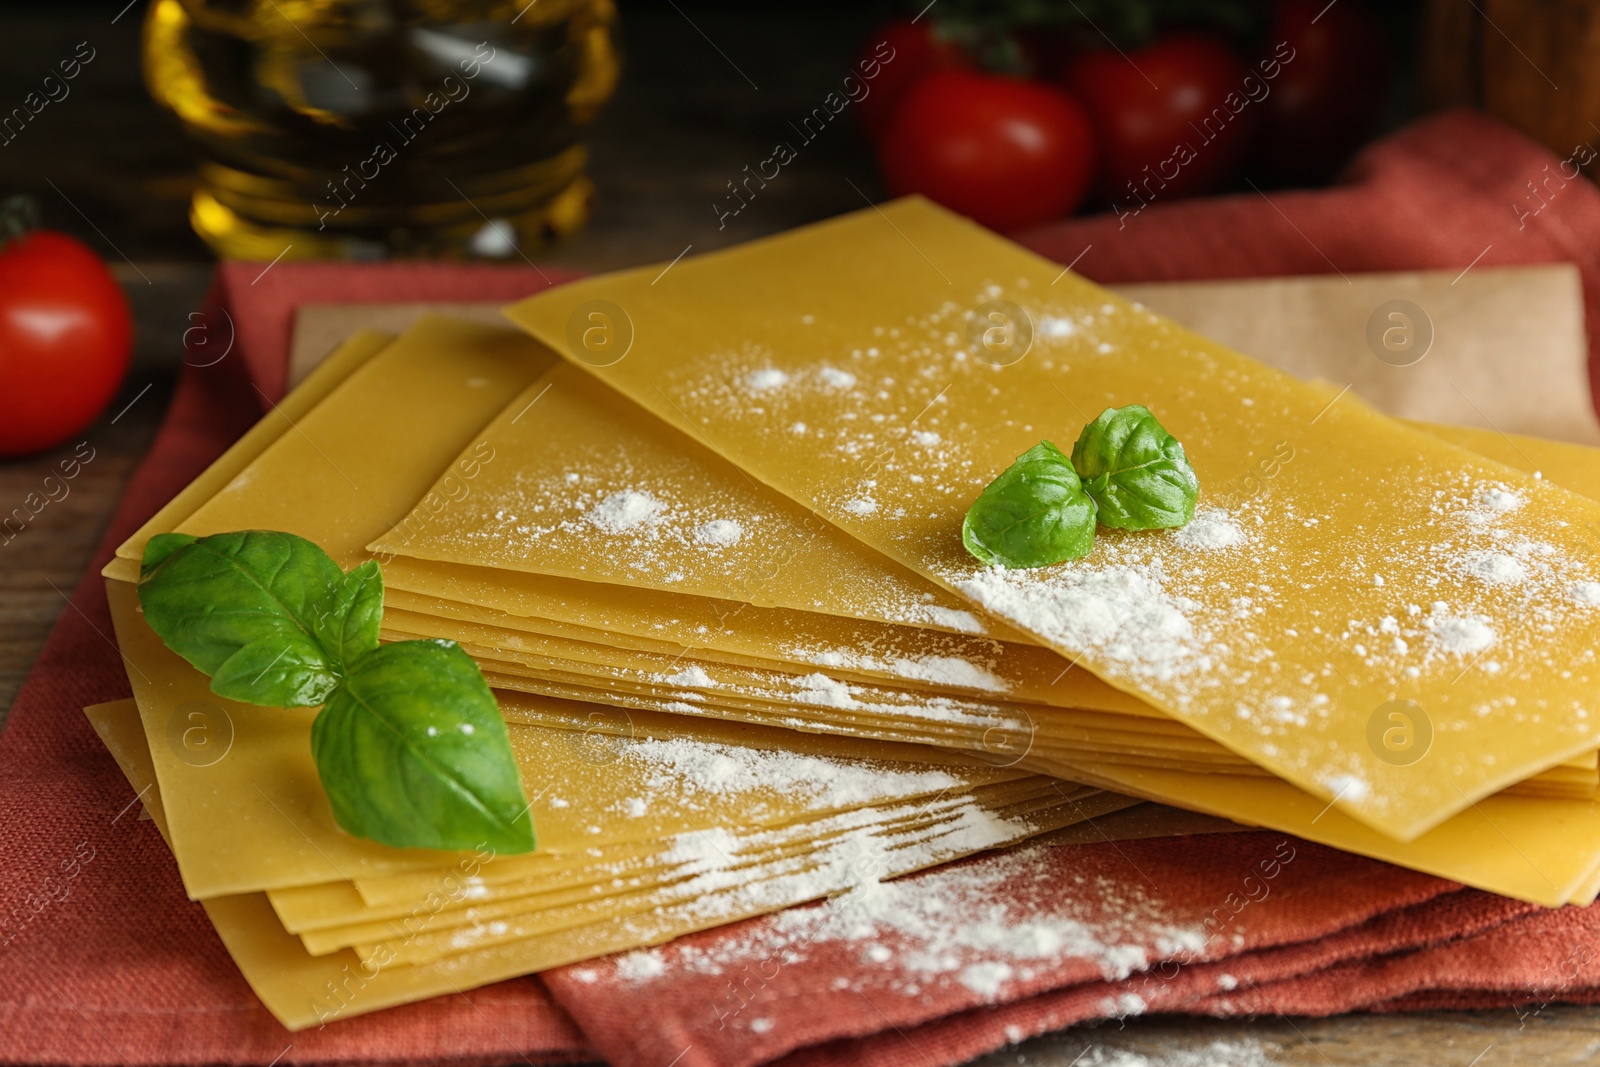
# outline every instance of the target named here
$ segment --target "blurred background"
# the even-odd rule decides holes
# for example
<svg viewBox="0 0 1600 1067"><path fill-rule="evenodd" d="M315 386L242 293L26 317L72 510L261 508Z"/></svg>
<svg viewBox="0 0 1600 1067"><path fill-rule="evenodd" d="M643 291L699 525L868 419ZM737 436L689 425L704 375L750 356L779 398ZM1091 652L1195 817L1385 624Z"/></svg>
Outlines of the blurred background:
<svg viewBox="0 0 1600 1067"><path fill-rule="evenodd" d="M1572 0L960 0L772 5L696 0L58 0L0 5L0 540L0 707L8 702L96 541L123 482L153 436L183 360L228 344L199 313L218 257L260 262L258 280L283 260L443 259L594 270L672 260L853 210L895 194L922 193L1003 232L1095 213L1126 220L1156 203L1327 186L1366 145L1441 107L1474 106L1547 146L1575 178L1592 169L1600 139L1600 3Z"/></svg>
<svg viewBox="0 0 1600 1067"><path fill-rule="evenodd" d="M980 185L1055 185L1011 214L1023 223L1134 200L1128 182L1167 159L1180 136L1207 150L1162 195L1199 195L1257 184L1311 184L1328 178L1360 141L1401 123L1420 107L1422 4L1251 0L945 0L929 5L823 2L797 10L700 0L385 3L381 0L136 0L135 4L60 2L0 6L0 108L22 107L31 92L46 102L30 119L0 128L0 190L36 196L50 226L76 234L118 263L202 260L213 252L190 225L196 189L232 191L246 218L231 230L215 209L202 228L227 254L269 260L288 242L291 256L417 254L515 256L504 240L469 236L429 243L424 221L385 238L368 202L413 199L419 208L447 203L450 179L472 198L484 175L556 157L570 144L586 142L595 196L587 230L544 258L605 267L673 257L690 240L709 248L834 214L911 185L934 185L950 199L987 193ZM1047 158L938 168L960 140L988 137ZM933 73L951 81L898 126L892 121L907 92ZM400 123L435 88L445 102L422 137ZM264 220L297 193L301 202L282 219L308 236L278 240ZM1230 92L1250 101L1224 128L1202 122ZM299 175L279 189L242 189L239 179L273 172ZM568 202L550 229L574 229L588 209ZM60 61L93 53L71 81L61 77ZM392 163L373 160L373 147L385 138L396 152ZM459 60L495 54L472 79ZM455 102L441 83L453 73L467 95ZM569 177L521 173L528 185ZM783 142L797 158L768 163ZM877 165L893 140L889 167Z"/></svg>

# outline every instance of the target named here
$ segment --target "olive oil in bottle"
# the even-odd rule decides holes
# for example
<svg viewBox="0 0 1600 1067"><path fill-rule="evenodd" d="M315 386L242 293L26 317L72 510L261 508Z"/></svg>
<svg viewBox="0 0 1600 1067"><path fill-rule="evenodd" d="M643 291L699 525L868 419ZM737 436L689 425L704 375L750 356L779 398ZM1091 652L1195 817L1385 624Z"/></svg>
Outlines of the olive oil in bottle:
<svg viewBox="0 0 1600 1067"><path fill-rule="evenodd" d="M190 207L194 230L221 255L232 259L379 258L391 256L499 257L538 246L584 225L593 188L585 174L584 132L614 89L619 72L613 0L154 0L144 28L144 67L151 93L177 115L201 151L200 181Z"/></svg>

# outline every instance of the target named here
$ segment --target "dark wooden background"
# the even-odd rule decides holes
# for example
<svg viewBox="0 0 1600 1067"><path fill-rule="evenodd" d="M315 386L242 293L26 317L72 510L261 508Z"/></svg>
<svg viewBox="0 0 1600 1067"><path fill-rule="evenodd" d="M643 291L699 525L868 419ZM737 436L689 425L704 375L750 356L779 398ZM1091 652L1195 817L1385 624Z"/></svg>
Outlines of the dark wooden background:
<svg viewBox="0 0 1600 1067"><path fill-rule="evenodd" d="M48 506L16 540L0 546L0 718L8 707L99 539L122 487L158 426L173 385L188 313L197 307L207 283L210 257L186 226L191 161L174 122L147 99L139 76L137 47L145 1L0 8L0 111L21 99L60 57L87 40L98 52L64 100L50 105L15 141L0 147L0 193L29 192L38 197L49 225L81 236L114 263L136 309L139 347L126 386L103 418L83 435L97 451L64 500ZM881 4L770 5L641 2L622 4L628 64L620 92L594 134L592 173L600 190L593 224L582 236L540 260L597 269L670 259L692 244L698 252L846 211L883 194L862 138L852 122L835 123L722 231L711 206L745 164L757 162L842 76L867 31L890 8ZM1100 1067L1302 1064L1494 1067L1516 1064L1579 1065L1600 1062L1600 1013L1566 1007L1518 1013L1509 999L1503 1011L1236 1021L1156 1019L1072 1030L985 1058L984 1063ZM0 513L35 491L67 450L0 464Z"/></svg>

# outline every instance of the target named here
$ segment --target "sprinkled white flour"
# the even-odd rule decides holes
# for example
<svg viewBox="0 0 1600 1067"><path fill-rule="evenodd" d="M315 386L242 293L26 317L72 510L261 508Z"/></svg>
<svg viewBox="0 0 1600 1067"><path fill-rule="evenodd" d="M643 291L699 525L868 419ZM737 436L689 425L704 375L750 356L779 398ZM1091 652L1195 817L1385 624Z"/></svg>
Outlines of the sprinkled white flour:
<svg viewBox="0 0 1600 1067"><path fill-rule="evenodd" d="M1524 505L1527 499L1519 493L1499 486L1490 486L1482 489L1477 493L1469 508L1464 510L1463 515L1468 521L1478 525L1486 525L1495 522Z"/></svg>
<svg viewBox="0 0 1600 1067"><path fill-rule="evenodd" d="M1370 791L1370 785L1361 778L1348 774L1330 776L1325 783L1327 789L1336 797L1342 801L1356 802L1365 798Z"/></svg>
<svg viewBox="0 0 1600 1067"><path fill-rule="evenodd" d="M1494 584L1505 584L1519 582L1526 578L1527 572L1523 565L1513 556L1505 552L1497 551L1476 551L1468 555L1465 564L1467 571L1476 577Z"/></svg>
<svg viewBox="0 0 1600 1067"><path fill-rule="evenodd" d="M997 566L977 572L959 583L959 588L991 611L1064 646L1098 653L1140 678L1169 681L1186 672L1207 667L1211 659L1201 651L1207 642L1198 636L1190 617L1191 602L1170 596L1165 590L1165 574L1158 564L1074 567L1054 570L1049 581L1041 580L1035 572L1010 570Z"/></svg>
<svg viewBox="0 0 1600 1067"><path fill-rule="evenodd" d="M793 698L805 703L842 709L859 710L863 707L856 699L849 684L817 672L800 678L795 684L798 690Z"/></svg>
<svg viewBox="0 0 1600 1067"><path fill-rule="evenodd" d="M1077 332L1076 327L1071 319L1057 316L1046 316L1039 321L1039 331L1043 336L1053 339L1061 339L1070 337Z"/></svg>
<svg viewBox="0 0 1600 1067"><path fill-rule="evenodd" d="M926 655L919 657L902 656L885 658L847 649L816 651L791 646L786 652L793 657L828 668L846 667L862 671L880 673L952 687L998 692L1006 691L1006 684L986 668L970 660L952 656Z"/></svg>
<svg viewBox="0 0 1600 1067"><path fill-rule="evenodd" d="M1458 616L1450 614L1446 604L1436 603L1428 621L1429 630L1436 643L1445 651L1459 655L1469 655L1483 651L1490 647L1496 640L1496 633L1482 616Z"/></svg>
<svg viewBox="0 0 1600 1067"><path fill-rule="evenodd" d="M878 510L878 503L870 498L855 498L844 503L844 509L852 514L860 516L870 515Z"/></svg>
<svg viewBox="0 0 1600 1067"><path fill-rule="evenodd" d="M961 984L989 1000L997 999L1003 986L1013 978L1014 970L1009 964L994 959L966 965L958 972L957 979Z"/></svg>
<svg viewBox="0 0 1600 1067"><path fill-rule="evenodd" d="M696 528L694 535L696 541L705 545L722 546L736 544L743 537L743 529L737 522L725 519L715 519L702 524Z"/></svg>
<svg viewBox="0 0 1600 1067"><path fill-rule="evenodd" d="M647 791L692 799L764 793L817 810L856 807L892 799L935 793L961 785L958 779L943 770L907 769L905 765L868 761L852 761L790 752L733 746L682 738L670 740L640 739L622 748L622 758L642 770Z"/></svg>
<svg viewBox="0 0 1600 1067"><path fill-rule="evenodd" d="M637 982L659 977L664 971L664 964L659 955L644 951L634 951L616 958L615 962L618 976L625 980Z"/></svg>
<svg viewBox="0 0 1600 1067"><path fill-rule="evenodd" d="M718 939L713 949L682 942L647 950L661 962L660 972L637 977L643 969L634 963L616 976L639 984L672 978L680 972L741 975L753 961L800 962L829 943L859 946L860 958L902 995L917 996L930 982L953 981L985 1000L999 999L1013 981L1025 981L1069 958L1089 962L1103 979L1117 980L1166 960L1201 957L1212 935L1201 922L1178 924L1128 883L1093 874L1079 875L1063 884L1060 868L1051 862L1048 848L1020 848L896 881L857 876L850 889L818 908L788 910L746 929L739 938ZM1111 1014L1132 1014L1132 1000L1115 1001Z"/></svg>
<svg viewBox="0 0 1600 1067"><path fill-rule="evenodd" d="M777 829L739 834L723 831L689 833L674 845L680 880L666 888L664 904L643 915L616 919L621 929L647 933L664 913L699 924L716 925L848 891L860 891L901 875L1016 841L1036 831L1027 820L1000 818L968 796L942 796L874 809L845 811ZM676 964L672 957L680 943L630 953L624 978L641 983L668 977ZM452 938L452 948L466 950L483 937L483 929L469 926ZM595 964L569 971L579 981L593 981Z"/></svg>
<svg viewBox="0 0 1600 1067"><path fill-rule="evenodd" d="M624 450L629 443L597 440L576 445L565 442L561 472L488 467L466 495L449 503L459 522L430 522L408 534L408 549L422 556L749 602L765 600L774 606L982 634L982 622L958 606L959 598L861 551L842 533L725 469L720 472L688 452L662 454L658 446L635 441L638 463ZM815 576L791 584L795 575Z"/></svg>
<svg viewBox="0 0 1600 1067"><path fill-rule="evenodd" d="M680 670L666 677L662 680L669 685L693 688L710 688L714 683L703 667L696 665Z"/></svg>
<svg viewBox="0 0 1600 1067"><path fill-rule="evenodd" d="M588 511L585 516L588 521L608 533L618 533L657 521L666 506L661 501L647 493L631 490L626 490L611 494Z"/></svg>
<svg viewBox="0 0 1600 1067"><path fill-rule="evenodd" d="M789 380L789 376L781 370L766 368L751 373L746 380L752 390L763 391L775 389L784 386Z"/></svg>
<svg viewBox="0 0 1600 1067"><path fill-rule="evenodd" d="M866 684L837 678L819 671L804 675L718 664L718 679L697 664L665 673L616 668L611 672L614 677L683 689L662 710L695 715L714 714L694 702L705 702L707 694L747 697L765 702L874 713L885 716L882 730L894 731L893 719L961 726L982 734L998 731L1007 736L1032 736L1033 728L1027 712L1010 704L931 691L901 688L874 680ZM966 678L973 689L1003 684L969 660L966 667L942 662L936 655L930 663L907 660L906 671ZM797 728L855 736L858 727L829 718L797 716L789 723ZM796 658L825 654L795 650ZM900 738L913 741L925 740L925 733Z"/></svg>
<svg viewBox="0 0 1600 1067"><path fill-rule="evenodd" d="M991 611L1047 639L1081 651L1093 651L1118 663L1142 680L1171 681L1191 671L1207 669L1215 660L1205 649L1212 639L1194 625L1199 604L1189 598L1167 592L1167 569L1154 550L1165 540L1192 552L1215 553L1246 544L1250 538L1228 511L1202 507L1187 526L1140 539L1103 537L1109 561L1097 566L1088 560L1044 571L986 568L959 581L957 587ZM1110 562L1118 556L1131 557L1127 563ZM1142 555L1151 562L1133 562Z"/></svg>
<svg viewBox="0 0 1600 1067"><path fill-rule="evenodd" d="M976 615L966 611L927 604L923 609L931 622L941 627L961 633L976 634L985 632L985 628Z"/></svg>
<svg viewBox="0 0 1600 1067"><path fill-rule="evenodd" d="M1200 508L1189 523L1175 531L1174 540L1185 547L1204 550L1227 549L1244 543L1247 539L1245 533L1226 511L1213 508Z"/></svg>

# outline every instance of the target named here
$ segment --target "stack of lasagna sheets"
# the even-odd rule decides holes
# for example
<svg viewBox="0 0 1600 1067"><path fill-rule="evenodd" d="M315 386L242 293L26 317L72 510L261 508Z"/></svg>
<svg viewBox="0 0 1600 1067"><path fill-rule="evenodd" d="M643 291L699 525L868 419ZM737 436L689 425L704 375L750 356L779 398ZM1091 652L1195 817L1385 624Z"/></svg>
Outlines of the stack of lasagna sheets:
<svg viewBox="0 0 1600 1067"><path fill-rule="evenodd" d="M359 333L127 544L104 572L135 701L89 709L247 978L284 1025L297 1028L672 938L1069 828L1147 800L1258 825L1541 904L1591 903L1600 889L1595 712L1600 710L1600 455L1581 447L1467 429L1406 425L1209 343L930 205L911 199L725 252L563 286L511 307L506 328L429 318L399 337ZM482 666L509 725L539 843L524 857L393 850L339 831L318 782L308 743L314 708L289 712L221 701L141 620L135 588L145 541L168 530L200 535L245 529L287 530L320 544L344 567L379 559L386 588L383 637L454 639ZM984 485L1041 437L1066 445L1105 406L1146 404L1184 444L1202 486L1196 520L1178 531L1102 533L1089 558L1029 572L984 568L962 550L961 516Z"/></svg>

